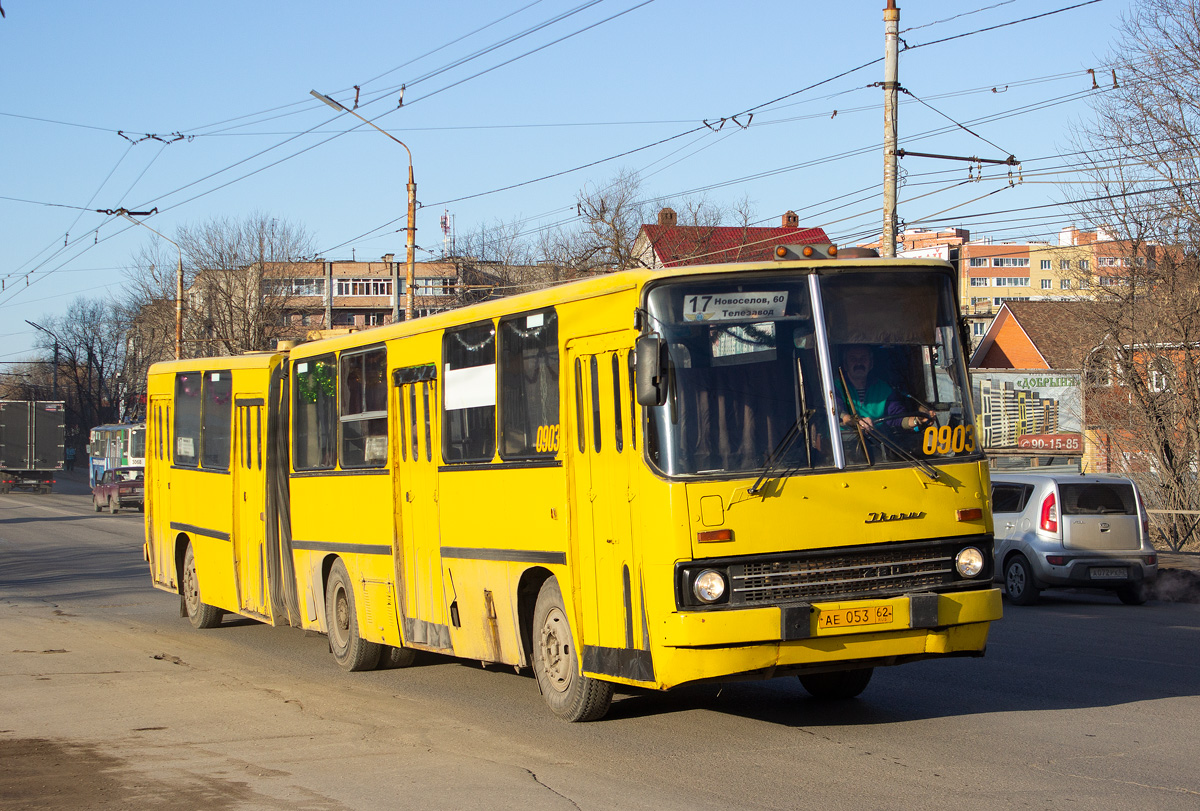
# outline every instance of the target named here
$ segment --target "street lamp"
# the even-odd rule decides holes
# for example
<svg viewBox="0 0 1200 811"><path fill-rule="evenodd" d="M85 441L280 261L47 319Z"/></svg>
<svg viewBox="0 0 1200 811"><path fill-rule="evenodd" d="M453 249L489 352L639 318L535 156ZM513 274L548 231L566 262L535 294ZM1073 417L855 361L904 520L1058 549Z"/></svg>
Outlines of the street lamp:
<svg viewBox="0 0 1200 811"><path fill-rule="evenodd" d="M180 359L182 355L183 311L183 275L182 252L181 247L177 243L141 221L134 219L132 215L141 216L147 216L157 212L157 208L147 211L132 212L122 208L112 210L103 210L99 213L121 216L131 222L146 228L176 247L178 252L178 260L176 280L175 358Z"/></svg>
<svg viewBox="0 0 1200 811"><path fill-rule="evenodd" d="M51 336L54 341L53 385L53 397L56 401L59 397L58 375L59 357L59 340L57 335L50 330L29 320L24 320L27 324Z"/></svg>
<svg viewBox="0 0 1200 811"><path fill-rule="evenodd" d="M380 132L405 148L409 159L407 193L407 259L406 282L406 319L414 318L415 302L415 234L416 186L414 178L412 156L411 151L407 145L353 110L345 107L337 101L314 90L310 90L311 95L337 111L349 113ZM393 294L393 321L399 321L398 309L399 305L398 295ZM393 288L399 287L393 271Z"/></svg>

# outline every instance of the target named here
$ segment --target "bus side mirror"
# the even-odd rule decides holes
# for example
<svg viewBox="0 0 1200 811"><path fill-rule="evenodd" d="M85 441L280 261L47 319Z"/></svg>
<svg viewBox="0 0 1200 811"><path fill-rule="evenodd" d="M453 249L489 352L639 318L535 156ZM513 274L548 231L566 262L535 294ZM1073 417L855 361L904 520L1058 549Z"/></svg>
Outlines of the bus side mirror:
<svg viewBox="0 0 1200 811"><path fill-rule="evenodd" d="M667 392L667 376L669 367L666 341L656 336L642 336L636 342L636 392L639 405L646 406L660 406L666 402Z"/></svg>

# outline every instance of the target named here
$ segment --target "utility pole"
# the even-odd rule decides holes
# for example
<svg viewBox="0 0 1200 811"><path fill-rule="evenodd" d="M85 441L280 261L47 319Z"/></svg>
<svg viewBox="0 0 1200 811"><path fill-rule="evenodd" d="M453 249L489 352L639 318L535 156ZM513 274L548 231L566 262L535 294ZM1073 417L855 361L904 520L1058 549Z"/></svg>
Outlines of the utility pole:
<svg viewBox="0 0 1200 811"><path fill-rule="evenodd" d="M897 155L898 129L897 115L898 99L898 32L900 12L895 0L887 0L887 6L884 10L885 34L885 74L883 83L884 97L884 181L883 226L880 249L881 256L894 258L896 245L898 178Z"/></svg>

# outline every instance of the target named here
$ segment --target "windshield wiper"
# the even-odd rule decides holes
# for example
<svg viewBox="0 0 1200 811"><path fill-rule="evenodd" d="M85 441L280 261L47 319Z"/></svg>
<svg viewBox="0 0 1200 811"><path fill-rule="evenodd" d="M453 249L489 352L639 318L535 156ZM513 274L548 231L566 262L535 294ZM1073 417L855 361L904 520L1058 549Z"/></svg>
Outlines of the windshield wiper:
<svg viewBox="0 0 1200 811"><path fill-rule="evenodd" d="M803 364L800 358L796 358L797 366L797 380L800 409L799 414L777 446L768 456L759 477L747 492L752 495L758 494L762 485L771 478L774 470L795 441L796 437L802 433L807 439L809 432L809 420L815 412L807 408L805 389ZM806 444L808 467L812 468L811 448Z"/></svg>
<svg viewBox="0 0 1200 811"><path fill-rule="evenodd" d="M752 486L746 491L751 495L756 495L761 491L761 486L771 479L773 471L779 467L779 463L800 434L807 435L807 424L812 412L803 412L792 424L775 448L768 456L763 466L761 474ZM801 431L802 423L804 427Z"/></svg>
<svg viewBox="0 0 1200 811"><path fill-rule="evenodd" d="M866 438L868 434L882 445L904 459L915 464L927 475L936 482L940 477L940 471L924 460L910 453L888 437L880 430L874 427L869 428L864 432L856 410L843 370L839 367L838 371L841 378L847 405L850 410L852 421L855 427L868 465L873 465L867 447Z"/></svg>
<svg viewBox="0 0 1200 811"><path fill-rule="evenodd" d="M889 438L879 430L869 429L868 434L902 458L915 464L933 480L938 480L940 476L940 471L928 462L910 453L897 443Z"/></svg>

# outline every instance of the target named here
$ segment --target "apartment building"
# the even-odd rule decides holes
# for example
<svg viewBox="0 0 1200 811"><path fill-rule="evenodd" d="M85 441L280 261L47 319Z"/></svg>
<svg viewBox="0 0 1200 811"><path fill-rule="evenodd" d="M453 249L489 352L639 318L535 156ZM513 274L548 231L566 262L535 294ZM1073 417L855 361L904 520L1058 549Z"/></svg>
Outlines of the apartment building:
<svg viewBox="0 0 1200 811"><path fill-rule="evenodd" d="M272 298L279 302L285 324L313 329L364 328L392 323L396 314L400 320L427 315L456 306L465 290L465 277L477 271L475 264L456 260L415 263L414 284L415 308L412 314L407 313L406 263L395 261L395 254L386 254L378 261L332 260L318 259L311 262L279 263L266 269L263 278L264 299Z"/></svg>
<svg viewBox="0 0 1200 811"><path fill-rule="evenodd" d="M1081 230L1070 226L1061 230L1055 241L998 241L986 237L972 240L969 231L962 229L910 229L897 238L897 255L911 257L938 257L957 264L959 269L961 311L970 326L973 346L977 346L1003 305L1015 301L1061 301L1092 297L1096 287L1121 284L1131 265L1148 261L1144 258L1131 258L1133 250L1129 243L1113 239L1102 232ZM1143 250L1153 258L1154 245Z"/></svg>

